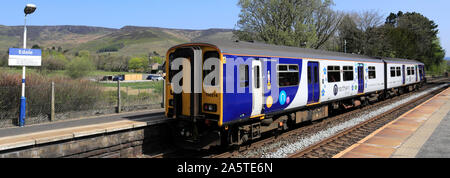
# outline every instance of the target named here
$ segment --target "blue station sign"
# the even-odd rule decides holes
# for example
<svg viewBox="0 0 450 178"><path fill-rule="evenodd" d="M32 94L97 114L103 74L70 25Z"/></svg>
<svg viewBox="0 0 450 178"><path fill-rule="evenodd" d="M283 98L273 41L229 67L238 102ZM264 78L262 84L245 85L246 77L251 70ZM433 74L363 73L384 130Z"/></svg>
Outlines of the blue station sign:
<svg viewBox="0 0 450 178"><path fill-rule="evenodd" d="M42 51L39 49L26 49L14 48L10 48L9 51L9 58L8 62L9 66L41 66L42 56Z"/></svg>

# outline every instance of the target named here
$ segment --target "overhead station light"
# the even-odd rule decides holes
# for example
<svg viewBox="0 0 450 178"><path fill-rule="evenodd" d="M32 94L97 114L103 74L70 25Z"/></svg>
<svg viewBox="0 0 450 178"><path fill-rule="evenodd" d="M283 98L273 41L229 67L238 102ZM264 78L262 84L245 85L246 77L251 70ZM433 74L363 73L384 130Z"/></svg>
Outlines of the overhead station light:
<svg viewBox="0 0 450 178"><path fill-rule="evenodd" d="M34 13L37 7L35 6L37 5L31 4L27 4L24 10L24 13L27 15Z"/></svg>

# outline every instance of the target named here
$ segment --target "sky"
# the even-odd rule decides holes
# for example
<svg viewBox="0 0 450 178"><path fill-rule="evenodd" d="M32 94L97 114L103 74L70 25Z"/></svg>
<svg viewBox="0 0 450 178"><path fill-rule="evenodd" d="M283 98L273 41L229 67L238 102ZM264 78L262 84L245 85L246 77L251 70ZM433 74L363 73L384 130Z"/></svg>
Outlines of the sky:
<svg viewBox="0 0 450 178"><path fill-rule="evenodd" d="M139 26L173 28L188 29L197 29L224 28L233 29L238 21L240 9L237 5L238 0L2 0L2 4L0 7L0 25L23 25L23 9L26 3L33 3L37 5L37 9L35 13L30 16L27 24L32 25L82 25L115 28L120 28L127 25ZM447 56L450 56L450 20L447 20L450 16L447 11L450 6L450 0L334 0L335 5L332 9L348 12L359 12L365 10L375 10L384 16L388 16L390 12L410 12L414 11L422 14L437 23L442 46L448 51Z"/></svg>

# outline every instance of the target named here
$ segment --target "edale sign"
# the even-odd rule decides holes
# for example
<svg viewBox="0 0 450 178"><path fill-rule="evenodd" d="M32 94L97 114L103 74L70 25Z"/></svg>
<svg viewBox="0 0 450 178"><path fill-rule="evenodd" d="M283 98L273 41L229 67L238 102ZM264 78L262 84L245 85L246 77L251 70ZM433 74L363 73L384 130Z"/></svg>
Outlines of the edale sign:
<svg viewBox="0 0 450 178"><path fill-rule="evenodd" d="M9 51L9 58L8 62L9 66L41 66L42 57L42 51L39 49L24 49L14 48L10 48Z"/></svg>

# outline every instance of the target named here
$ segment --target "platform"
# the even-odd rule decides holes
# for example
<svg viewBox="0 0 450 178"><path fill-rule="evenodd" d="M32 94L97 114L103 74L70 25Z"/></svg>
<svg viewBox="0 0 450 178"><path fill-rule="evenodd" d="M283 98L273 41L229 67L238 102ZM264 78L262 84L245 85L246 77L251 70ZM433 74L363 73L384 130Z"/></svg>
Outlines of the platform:
<svg viewBox="0 0 450 178"><path fill-rule="evenodd" d="M163 114L163 109L155 109L157 110L152 110L119 114L114 114L95 117L83 118L72 120L28 126L20 128L19 127L0 129L0 152L11 149L55 142L81 137L91 136L93 135L107 133L136 128L143 127L154 124L162 123L167 121Z"/></svg>
<svg viewBox="0 0 450 178"><path fill-rule="evenodd" d="M430 99L386 125L347 149L336 155L332 158L450 158L450 87L444 91Z"/></svg>

